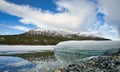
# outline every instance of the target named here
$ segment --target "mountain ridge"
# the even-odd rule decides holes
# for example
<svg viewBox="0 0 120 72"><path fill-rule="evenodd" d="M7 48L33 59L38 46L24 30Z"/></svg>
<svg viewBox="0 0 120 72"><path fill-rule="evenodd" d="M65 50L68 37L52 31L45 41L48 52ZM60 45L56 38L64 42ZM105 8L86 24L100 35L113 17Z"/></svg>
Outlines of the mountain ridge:
<svg viewBox="0 0 120 72"><path fill-rule="evenodd" d="M73 32L62 30L57 30L51 29L53 30L47 29L42 29L36 28L38 29L34 29L29 31L22 34L14 35L0 35L0 44L16 45L55 45L60 42L62 41L75 40L111 40L109 39L108 39L100 37L93 36L89 35L84 35L83 33L83 35L77 32Z"/></svg>

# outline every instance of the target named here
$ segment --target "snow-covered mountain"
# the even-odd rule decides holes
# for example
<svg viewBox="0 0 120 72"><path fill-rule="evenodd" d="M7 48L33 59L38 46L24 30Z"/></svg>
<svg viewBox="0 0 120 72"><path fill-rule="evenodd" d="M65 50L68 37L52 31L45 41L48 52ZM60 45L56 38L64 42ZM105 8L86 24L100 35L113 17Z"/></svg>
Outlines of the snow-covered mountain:
<svg viewBox="0 0 120 72"><path fill-rule="evenodd" d="M54 36L52 37L56 36L63 37L72 38L72 36L76 36L74 35L79 36L81 34L77 32L67 31L69 30L57 29L47 29L37 28L32 30L31 30L27 32L26 33L26 34L37 35L41 35Z"/></svg>
<svg viewBox="0 0 120 72"><path fill-rule="evenodd" d="M77 38L77 39L80 39L85 37L85 38L88 38L88 39L91 38L92 39L93 38L94 39L94 38L102 38L103 37L97 36L95 34L92 34L92 33L91 34L86 32L73 32L73 31L64 30L64 29L44 29L44 28L36 28L25 33L25 34L30 34L30 35L45 35L45 36L52 36L52 37L56 37L57 36L58 37L74 38L75 39ZM88 37L90 37L88 38Z"/></svg>
<svg viewBox="0 0 120 72"><path fill-rule="evenodd" d="M111 40L109 39L108 39L100 37L93 36L88 34L84 34L76 32L66 31L66 30L50 29L45 29L37 28L32 30L31 30L25 33L16 35L0 35L0 44L4 44L15 45L23 45L21 44L26 45L55 45L60 42L64 41L73 40Z"/></svg>

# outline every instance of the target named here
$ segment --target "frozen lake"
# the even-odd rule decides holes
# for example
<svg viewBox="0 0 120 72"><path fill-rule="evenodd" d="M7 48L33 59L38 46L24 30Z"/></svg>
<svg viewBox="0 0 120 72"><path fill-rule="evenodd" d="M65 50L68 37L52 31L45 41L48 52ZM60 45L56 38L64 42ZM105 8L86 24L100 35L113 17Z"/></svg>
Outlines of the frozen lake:
<svg viewBox="0 0 120 72"><path fill-rule="evenodd" d="M120 42L118 41L85 41L69 41L65 42L62 42L56 45L57 46L49 45L45 46L39 45L0 45L0 72L15 72L13 71L18 72L52 72L56 69L60 69L64 68L70 64L70 63L76 61L74 62L81 60L81 58L90 59L102 54L107 50L111 49L120 48ZM8 56L3 56L6 55ZM113 50L112 52L114 52ZM55 56L54 54L55 52Z"/></svg>
<svg viewBox="0 0 120 72"><path fill-rule="evenodd" d="M44 45L46 46L40 45L0 45L0 72L41 72L42 69L42 72L49 72L59 67L60 67L58 63L60 62L56 61L56 59L55 59L53 51L55 47L54 45Z"/></svg>
<svg viewBox="0 0 120 72"><path fill-rule="evenodd" d="M53 45L45 45L47 46L39 45L0 45L0 54L8 54L21 53L35 52L39 52L48 50L52 50L53 51L55 46Z"/></svg>

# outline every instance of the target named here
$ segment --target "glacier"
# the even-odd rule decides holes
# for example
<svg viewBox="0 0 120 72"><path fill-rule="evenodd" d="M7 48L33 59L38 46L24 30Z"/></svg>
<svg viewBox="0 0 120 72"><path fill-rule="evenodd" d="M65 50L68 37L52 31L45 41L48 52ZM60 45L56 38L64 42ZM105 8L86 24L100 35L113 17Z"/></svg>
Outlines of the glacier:
<svg viewBox="0 0 120 72"><path fill-rule="evenodd" d="M108 50L112 49L116 49L120 48L120 41L91 41L93 40L87 41L88 40L84 41L66 41L58 43L54 49L54 52L57 59L65 60L69 61L67 60L72 61L77 61L84 58L92 56L98 56L102 55Z"/></svg>

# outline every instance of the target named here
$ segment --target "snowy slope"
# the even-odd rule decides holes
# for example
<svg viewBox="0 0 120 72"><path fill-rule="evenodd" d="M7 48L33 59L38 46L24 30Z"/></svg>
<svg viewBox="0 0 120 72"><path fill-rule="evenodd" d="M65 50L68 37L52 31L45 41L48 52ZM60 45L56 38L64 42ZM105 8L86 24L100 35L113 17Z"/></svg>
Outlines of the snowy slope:
<svg viewBox="0 0 120 72"><path fill-rule="evenodd" d="M78 32L74 32L66 30L60 29L45 29L41 28L37 28L32 30L31 30L26 33L29 34L35 34L40 35L38 34L42 35L55 36L69 37L72 35L76 35L74 34L79 35L79 33Z"/></svg>

